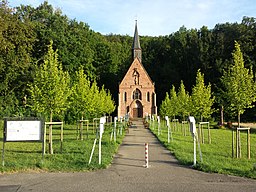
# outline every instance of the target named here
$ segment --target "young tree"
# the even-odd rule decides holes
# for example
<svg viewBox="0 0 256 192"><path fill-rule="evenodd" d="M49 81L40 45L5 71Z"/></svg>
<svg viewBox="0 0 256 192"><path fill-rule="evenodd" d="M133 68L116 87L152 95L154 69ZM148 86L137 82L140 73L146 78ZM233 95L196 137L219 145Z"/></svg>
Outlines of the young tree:
<svg viewBox="0 0 256 192"><path fill-rule="evenodd" d="M213 112L211 108L214 102L214 97L212 97L211 90L211 86L210 84L207 86L204 85L204 75L198 69L196 80L196 84L192 89L191 102L191 110L194 116L198 117L202 122L203 118L208 118L212 113Z"/></svg>
<svg viewBox="0 0 256 192"><path fill-rule="evenodd" d="M69 74L63 71L61 63L59 63L58 58L57 51L54 52L52 45L53 42L51 41L48 47L48 52L44 59L44 63L37 69L35 73L34 82L29 85L29 91L31 95L30 97L31 101L31 107L33 111L43 114L45 118L49 119L52 123L53 114L59 114L67 109L68 105L67 100L70 94L70 86L69 82L70 82ZM49 153L51 154L53 153L51 140L50 138L49 149ZM49 130L49 134L51 138L51 125Z"/></svg>
<svg viewBox="0 0 256 192"><path fill-rule="evenodd" d="M179 109L177 103L178 100L177 95L175 90L175 86L173 85L171 90L170 91L170 105L168 106L170 111L170 116L173 116L174 119L177 114L178 116L178 113Z"/></svg>
<svg viewBox="0 0 256 192"><path fill-rule="evenodd" d="M170 113L168 107L170 104L169 105L170 101L170 98L168 92L166 92L166 94L165 98L162 102L161 106L160 107L160 114L162 117L166 116L170 116Z"/></svg>
<svg viewBox="0 0 256 192"><path fill-rule="evenodd" d="M164 100L163 100L161 105L160 108L160 114L163 116L167 115L168 116L174 117L174 119L176 114L177 116L178 112L177 99L177 95L175 90L175 86L173 85L171 90L170 91L170 96L166 91L166 96Z"/></svg>
<svg viewBox="0 0 256 192"><path fill-rule="evenodd" d="M189 105L190 101L190 97L188 93L186 92L185 87L183 83L183 82L182 80L180 86L177 96L177 103L180 115L181 115L184 121L186 115L187 116L188 116L190 111Z"/></svg>
<svg viewBox="0 0 256 192"><path fill-rule="evenodd" d="M238 121L238 125L240 128L240 115L243 114L246 108L251 108L253 107L252 103L256 100L255 87L255 83L253 79L253 73L252 68L248 69L244 67L244 63L243 56L242 52L241 52L239 43L235 41L235 49L232 54L233 58L233 65L229 70L225 71L221 79L221 81L224 87L224 91L223 93L226 100L231 110L231 111L235 111L237 113Z"/></svg>
<svg viewBox="0 0 256 192"><path fill-rule="evenodd" d="M73 110L76 117L77 118L82 118L85 116L86 118L90 118L88 116L88 108L91 107L91 100L93 97L91 93L90 92L90 82L83 70L81 67L76 73L75 79L73 83L72 89L72 93L70 98L71 102L70 108L72 108L72 112Z"/></svg>

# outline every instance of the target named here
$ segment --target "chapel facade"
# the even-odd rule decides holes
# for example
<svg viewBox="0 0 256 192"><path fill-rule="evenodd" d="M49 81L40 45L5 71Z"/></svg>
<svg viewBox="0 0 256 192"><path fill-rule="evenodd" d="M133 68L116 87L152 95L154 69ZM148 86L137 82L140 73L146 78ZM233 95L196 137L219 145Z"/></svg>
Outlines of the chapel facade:
<svg viewBox="0 0 256 192"><path fill-rule="evenodd" d="M156 96L154 84L142 64L142 50L141 50L139 38L137 26L137 22L136 21L132 49L132 62L126 74L123 79L119 85L118 109L118 117L123 117L127 115L131 118L142 118L150 114L152 115L155 114L157 115Z"/></svg>

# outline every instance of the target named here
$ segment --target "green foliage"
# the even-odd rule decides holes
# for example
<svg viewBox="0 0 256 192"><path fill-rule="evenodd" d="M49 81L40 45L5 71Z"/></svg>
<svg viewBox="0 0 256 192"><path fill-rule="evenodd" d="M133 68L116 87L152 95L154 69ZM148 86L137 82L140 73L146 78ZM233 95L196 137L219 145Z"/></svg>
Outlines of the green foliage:
<svg viewBox="0 0 256 192"><path fill-rule="evenodd" d="M213 113L212 106L214 101L214 97L212 97L211 90L211 85L205 86L204 81L204 75L198 69L196 80L196 85L193 87L191 97L191 107L192 115L197 116L195 117L200 118L201 122L203 119L201 118L208 118Z"/></svg>
<svg viewBox="0 0 256 192"><path fill-rule="evenodd" d="M80 69L76 74L75 79L73 83L72 92L70 100L71 100L71 104L70 106L71 110L75 115L76 118L81 118L79 117L83 116L87 119L91 119L94 117L98 117L102 116L106 113L110 114L111 113L115 110L115 106L111 96L110 92L105 90L103 85L100 91L95 81L91 82L84 72L84 71L81 67Z"/></svg>
<svg viewBox="0 0 256 192"><path fill-rule="evenodd" d="M55 8L46 1L41 4L37 7L33 7L28 5L22 5L14 9L8 6L7 1L1 1L0 6L0 110L0 116L19 115L21 111L25 111L23 115L32 114L29 108L24 109L22 103L22 98L27 94L27 85L32 83L35 70L37 66L43 64L43 57L47 54L49 41L53 40L53 45L54 50L58 50L58 56L59 60L62 64L63 70L69 72L72 80L81 66L88 78L96 80L99 87L103 86L110 91L117 104L118 98L118 84L122 79L131 63L131 53L132 37L112 34L104 35L94 32L85 22L78 22L74 19L68 18L59 8ZM177 32L164 36L155 37L145 36L141 36L141 46L143 51L142 58L143 64L152 80L155 82L157 94L157 106L166 97L165 93L170 91L169 85L179 86L181 79L190 94L195 84L195 77L199 68L204 75L206 84L211 83L211 88L214 93L221 85L220 79L224 70L228 70L231 64L234 39L240 43L246 68L256 68L256 55L255 48L256 37L255 33L256 23L255 18L244 17L240 23L232 23L218 24L212 29L208 29L205 25L200 29L188 29L183 25ZM217 94L215 99L220 103L226 103L221 99L221 94ZM73 115L66 113L67 117Z"/></svg>
<svg viewBox="0 0 256 192"><path fill-rule="evenodd" d="M243 55L241 51L239 43L235 40L235 49L232 54L233 58L233 66L232 66L226 71L224 71L224 73L221 79L221 81L224 87L223 94L223 96L227 104L227 108L231 111L235 111L237 113L238 117L238 121L240 124L240 114L243 114L246 108L250 108L254 106L253 105L252 103L256 100L255 89L255 84L253 75L252 68L249 69L245 68L244 63Z"/></svg>
<svg viewBox="0 0 256 192"><path fill-rule="evenodd" d="M171 90L170 91L170 97L167 92L166 95L166 97L164 101L163 101L161 106L160 107L160 114L163 116L168 116L176 118L175 117L177 114L178 116L179 109L179 105L177 105L178 100L177 95L175 90L175 86L173 85Z"/></svg>
<svg viewBox="0 0 256 192"><path fill-rule="evenodd" d="M176 105L178 106L179 115L183 118L184 121L185 119L185 117L189 115L190 111L190 97L188 93L186 92L185 87L183 83L183 81L181 81L181 82L178 94L177 95L177 101Z"/></svg>
<svg viewBox="0 0 256 192"><path fill-rule="evenodd" d="M8 7L7 1L1 1L0 4L0 110L0 116L10 116L17 115L17 110L16 110L21 103L21 99L25 96L26 84L31 78L31 73L33 72L32 59L31 55L33 43L35 42L35 34L33 25L29 22L25 21L20 21L18 17L12 8Z"/></svg>
<svg viewBox="0 0 256 192"><path fill-rule="evenodd" d="M44 59L44 64L39 67L36 71L33 83L29 84L29 91L31 95L31 106L32 110L45 116L51 119L50 115L55 114L59 114L67 109L68 105L67 100L70 94L70 83L69 74L63 71L61 63L58 60L58 56L57 51L54 52L52 45L52 40L48 48L48 52Z"/></svg>
<svg viewBox="0 0 256 192"><path fill-rule="evenodd" d="M164 100L163 100L161 105L160 106L160 114L162 117L167 116L169 116L169 108L170 98L168 92L166 92L166 96Z"/></svg>

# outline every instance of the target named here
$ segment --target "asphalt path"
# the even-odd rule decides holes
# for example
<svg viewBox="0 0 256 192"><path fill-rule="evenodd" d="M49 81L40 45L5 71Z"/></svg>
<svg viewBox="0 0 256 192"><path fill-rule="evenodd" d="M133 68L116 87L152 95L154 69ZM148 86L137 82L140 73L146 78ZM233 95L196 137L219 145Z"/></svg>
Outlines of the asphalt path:
<svg viewBox="0 0 256 192"><path fill-rule="evenodd" d="M0 175L0 192L12 192L16 191L20 192L43 191L55 192L58 191L64 192L95 191L141 192L152 191L166 192L173 191L187 191L192 192L205 191L209 192L213 191L252 192L256 192L256 180L226 175L205 173L192 169L192 168L179 165L177 161L159 142L148 129L145 129L141 121L134 121L134 125L129 130L113 161L112 165L108 169L91 172L65 173L24 173L4 174ZM145 168L145 143L149 143L149 168Z"/></svg>

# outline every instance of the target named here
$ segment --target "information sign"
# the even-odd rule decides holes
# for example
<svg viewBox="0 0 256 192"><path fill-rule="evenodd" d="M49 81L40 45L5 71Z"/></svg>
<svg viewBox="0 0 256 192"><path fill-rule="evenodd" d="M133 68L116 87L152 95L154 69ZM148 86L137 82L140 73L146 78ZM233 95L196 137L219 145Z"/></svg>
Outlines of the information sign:
<svg viewBox="0 0 256 192"><path fill-rule="evenodd" d="M24 121L18 120L6 120L5 123L5 137L4 137L6 142L11 141L41 141L42 139L42 122L39 120L22 120Z"/></svg>

